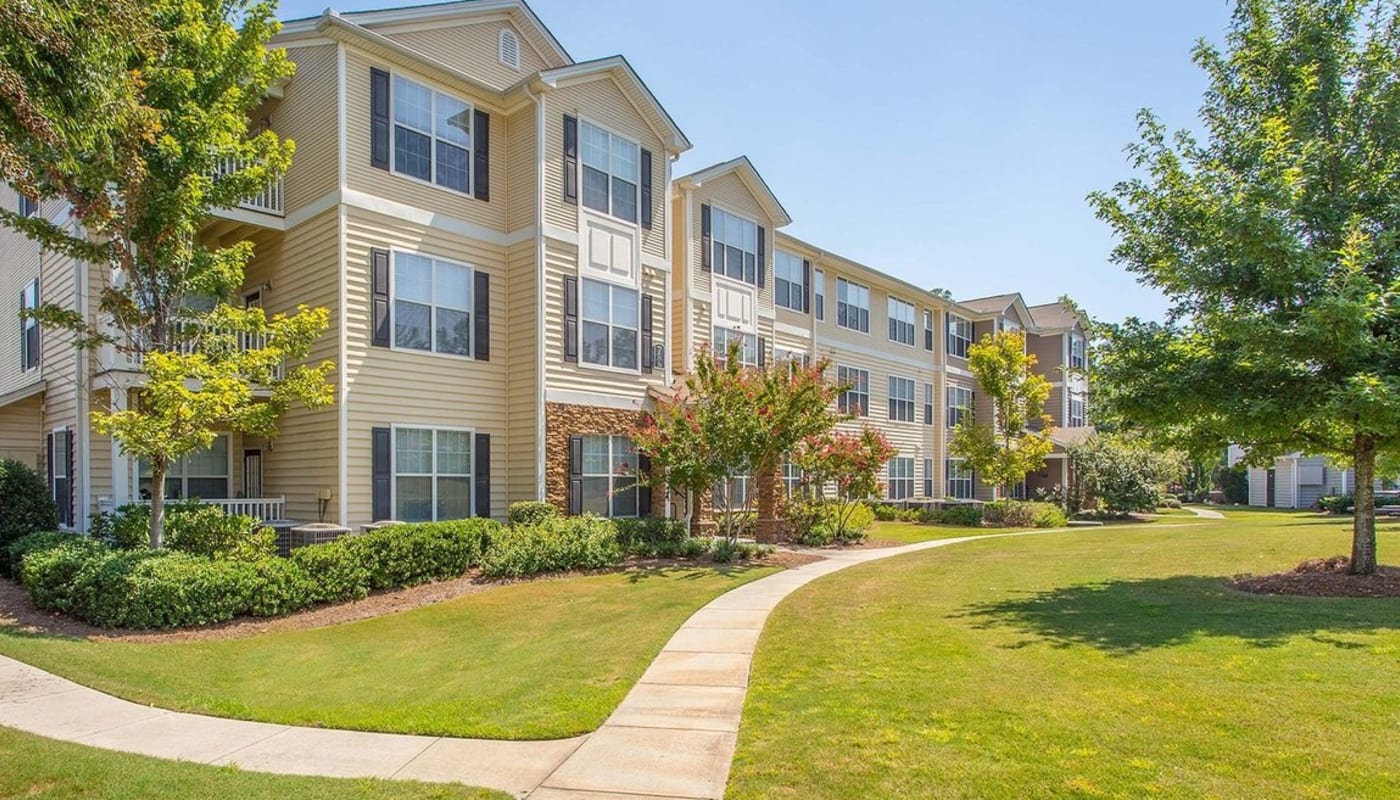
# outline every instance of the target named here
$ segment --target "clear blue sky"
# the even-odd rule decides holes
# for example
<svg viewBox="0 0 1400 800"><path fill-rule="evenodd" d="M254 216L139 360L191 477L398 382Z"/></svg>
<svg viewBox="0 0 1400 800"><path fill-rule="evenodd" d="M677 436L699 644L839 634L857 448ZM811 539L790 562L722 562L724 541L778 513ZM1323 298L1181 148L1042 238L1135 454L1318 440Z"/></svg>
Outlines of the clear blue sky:
<svg viewBox="0 0 1400 800"><path fill-rule="evenodd" d="M528 0L577 61L624 53L695 145L677 165L679 175L745 153L751 158L794 219L789 233L922 286L948 288L960 299L1019 289L1032 305L1068 293L1098 319L1115 320L1131 315L1160 319L1166 302L1107 259L1114 240L1083 198L1129 175L1122 148L1135 138L1135 111L1150 106L1173 128L1194 126L1204 79L1188 58L1198 36L1219 41L1232 8L1228 0L1040 0L966 2L708 0L701 4L628 0ZM283 0L282 18L317 15L327 0ZM343 11L406 5L397 0L340 0L332 6Z"/></svg>

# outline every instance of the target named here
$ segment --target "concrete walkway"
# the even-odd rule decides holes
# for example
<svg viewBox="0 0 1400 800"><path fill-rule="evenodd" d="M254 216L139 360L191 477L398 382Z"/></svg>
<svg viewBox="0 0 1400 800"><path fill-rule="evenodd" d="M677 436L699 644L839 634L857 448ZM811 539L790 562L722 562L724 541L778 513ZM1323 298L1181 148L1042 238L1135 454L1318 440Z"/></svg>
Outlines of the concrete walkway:
<svg viewBox="0 0 1400 800"><path fill-rule="evenodd" d="M1204 519L1222 520L1226 518L1221 512L1210 509L1201 508L1193 506L1183 506L1186 510L1190 511L1198 517Z"/></svg>
<svg viewBox="0 0 1400 800"><path fill-rule="evenodd" d="M338 777L372 777L460 783L497 789L531 800L701 800L723 796L736 743L754 650L767 616L787 595L816 579L851 566L903 554L975 540L1054 532L1046 530L940 540L887 549L834 551L824 560L781 572L734 589L707 604L682 625L612 715L594 733L566 740L513 742L359 732L246 722L157 709L122 700L0 656L0 724L43 736L108 749L265 772Z"/></svg>

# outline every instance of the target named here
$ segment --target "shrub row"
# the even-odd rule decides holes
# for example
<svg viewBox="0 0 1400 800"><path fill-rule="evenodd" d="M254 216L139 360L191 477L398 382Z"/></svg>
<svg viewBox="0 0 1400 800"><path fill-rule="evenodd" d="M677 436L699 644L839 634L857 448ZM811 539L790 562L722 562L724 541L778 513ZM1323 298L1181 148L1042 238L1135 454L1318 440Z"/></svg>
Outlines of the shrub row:
<svg viewBox="0 0 1400 800"><path fill-rule="evenodd" d="M1032 528L1048 528L1065 526L1069 520L1061 507L1048 503L1004 499L983 504L982 517L984 522L997 527Z"/></svg>
<svg viewBox="0 0 1400 800"><path fill-rule="evenodd" d="M50 497L46 483L35 471L19 461L8 459L0 459L0 574L10 575L9 563L4 553L11 545L27 535L42 531L52 530L58 527L57 509Z"/></svg>
<svg viewBox="0 0 1400 800"><path fill-rule="evenodd" d="M501 530L482 560L482 573L490 577L516 577L544 572L574 569L592 569L614 566L621 562L624 554L619 540L617 527L608 520L591 516L556 518L541 524L512 526Z"/></svg>

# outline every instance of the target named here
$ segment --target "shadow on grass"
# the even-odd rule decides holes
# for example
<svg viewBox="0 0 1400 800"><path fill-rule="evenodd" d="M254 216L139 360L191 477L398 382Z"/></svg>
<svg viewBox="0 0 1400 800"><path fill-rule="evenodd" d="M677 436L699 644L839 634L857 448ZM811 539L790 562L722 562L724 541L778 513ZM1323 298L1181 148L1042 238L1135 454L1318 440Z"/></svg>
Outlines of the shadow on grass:
<svg viewBox="0 0 1400 800"><path fill-rule="evenodd" d="M1400 600L1257 596L1229 589L1225 577L1177 576L1076 585L967 607L952 617L974 620L976 629L1015 628L1030 636L1006 647L1019 648L1044 643L1057 647L1090 646L1114 655L1129 655L1157 648L1177 646L1205 637L1236 638L1256 647L1277 647L1298 635L1341 648L1354 648L1355 644L1334 638L1331 634L1400 630Z"/></svg>
<svg viewBox="0 0 1400 800"><path fill-rule="evenodd" d="M753 564L717 564L705 562L695 562L690 564L643 566L634 566L626 568L624 572L629 582L635 584L651 578L667 578L683 580L698 580L715 573L726 577L740 577L751 571L768 566L761 563Z"/></svg>

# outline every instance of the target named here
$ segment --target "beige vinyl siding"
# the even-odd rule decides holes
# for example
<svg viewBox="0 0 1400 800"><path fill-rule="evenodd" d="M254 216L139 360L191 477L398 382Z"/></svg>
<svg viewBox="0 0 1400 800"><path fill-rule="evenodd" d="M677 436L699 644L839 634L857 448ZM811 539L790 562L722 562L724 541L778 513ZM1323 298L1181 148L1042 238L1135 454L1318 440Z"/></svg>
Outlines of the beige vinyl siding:
<svg viewBox="0 0 1400 800"><path fill-rule="evenodd" d="M691 262L695 267L691 276L692 289L703 294L711 291L712 273L702 270L702 249L701 204L707 204L747 219L767 229L765 285L759 292L758 303L759 313L772 316L774 307L773 294L772 253L777 241L773 222L742 180L733 172L709 181L694 191L692 196L691 221L692 239L689 245Z"/></svg>
<svg viewBox="0 0 1400 800"><path fill-rule="evenodd" d="M89 507L85 510L79 509L78 514L83 517L101 510L100 499L113 497L112 464L112 439L97 432L94 428L90 428L87 452L90 487L89 496ZM104 390L91 392L88 413L109 411L108 392Z"/></svg>
<svg viewBox="0 0 1400 800"><path fill-rule="evenodd" d="M45 383L44 431L49 431L56 427L73 426L77 419L79 408L77 401L77 353L72 332L49 328L43 331L41 365ZM40 300L68 309L77 309L76 275L74 261L69 257L46 253L42 257Z"/></svg>
<svg viewBox="0 0 1400 800"><path fill-rule="evenodd" d="M506 20L491 20L477 23L447 26L436 29L384 34L389 38L415 51L427 60L434 61L463 72L499 91L516 84L526 76L549 67L519 30ZM502 28L507 28L515 33L519 42L520 66L519 71L501 63L499 57L499 36Z"/></svg>
<svg viewBox="0 0 1400 800"><path fill-rule="evenodd" d="M1063 379L1062 367L1067 353L1067 347L1064 334L1043 335L1027 334L1027 352L1037 358L1035 371L1052 381L1059 381Z"/></svg>
<svg viewBox="0 0 1400 800"><path fill-rule="evenodd" d="M1051 424L1056 427L1065 427L1068 423L1069 416L1067 395L1063 386L1052 386L1047 401L1044 412L1051 417Z"/></svg>
<svg viewBox="0 0 1400 800"><path fill-rule="evenodd" d="M1250 506L1263 507L1270 505L1267 495L1268 482L1266 468L1248 468L1248 502Z"/></svg>
<svg viewBox="0 0 1400 800"><path fill-rule="evenodd" d="M42 395L35 395L0 407L0 458L16 460L38 470L42 462L41 454L44 448L44 438L42 430Z"/></svg>
<svg viewBox="0 0 1400 800"><path fill-rule="evenodd" d="M503 250L493 245L359 210L348 211L345 265L347 284L347 379L349 383L348 429L349 521L353 526L371 521L371 429L395 424L468 428L492 435L492 516L504 517L507 500L507 418L512 414L533 415L530 400L508 395L507 299L511 294ZM491 275L491 359L488 363L467 357L394 350L370 345L370 249L375 247L416 252L456 261Z"/></svg>
<svg viewBox="0 0 1400 800"><path fill-rule="evenodd" d="M548 388L632 399L640 403L646 394L648 386L662 386L670 382L665 367L655 369L651 374L604 368L583 363L568 363L563 360L564 344L564 308L563 281L565 276L578 276L576 247L547 238L545 272L545 344L546 382ZM667 273L647 267L639 267L642 271L641 293L653 295L654 315L666 315L665 296ZM665 345L669 353L670 342L666 335L669 326L663 316L654 327L655 343ZM580 313L582 309L582 299L580 295Z"/></svg>
<svg viewBox="0 0 1400 800"><path fill-rule="evenodd" d="M491 112L490 171L491 200L486 203L465 194L390 171L372 167L370 161L370 67L381 68L457 97L481 108L481 102L490 100L474 94L470 87L447 85L351 49L347 51L346 98L347 141L346 146L348 188L411 207L427 210L503 233L506 229L506 212L509 194L507 185L508 137L499 135L498 124L504 115Z"/></svg>
<svg viewBox="0 0 1400 800"><path fill-rule="evenodd" d="M671 370L677 373L683 373L686 367L687 351L692 345L686 335L687 326L695 307L695 302L686 296L684 281L690 280L690 271L699 269L698 262L692 260L692 250L686 240L688 210L687 195L678 193L669 197L672 221L671 242L672 271L670 280L671 300L668 316L670 323L668 340L673 344L668 349L668 358Z"/></svg>
<svg viewBox="0 0 1400 800"><path fill-rule="evenodd" d="M246 272L245 289L250 291L271 283L271 289L262 289L262 304L269 313L292 313L299 304L330 309L330 329L314 344L308 361L339 360L338 327L344 321L338 306L339 266L338 242L339 222L338 209L331 209L280 235L260 242ZM262 450L264 495L286 496L288 518L300 521L317 521L317 491L323 487L338 487L338 410L335 406L314 411L295 405L278 422L279 433L270 441L251 437L238 445ZM241 481L241 448L235 461L236 479ZM327 513L330 521L335 517L338 500L333 500ZM328 379L334 384L339 378L334 372Z"/></svg>
<svg viewBox="0 0 1400 800"><path fill-rule="evenodd" d="M625 93L610 77L601 76L595 80L562 88L545 96L545 184L544 189L545 221L569 231L579 231L580 205L563 201L563 115L573 115L608 129L612 132L635 141L653 154L653 228L641 230L641 250L644 255L662 260L666 256L663 204L668 194L665 182L667 157L662 143ZM580 151L580 171L583 156ZM695 228L698 236L698 221Z"/></svg>
<svg viewBox="0 0 1400 800"><path fill-rule="evenodd" d="M508 289L506 306L509 312L505 336L507 350L505 356L509 365L507 388L510 410L507 422L507 440L496 446L502 447L506 455L507 471L505 487L509 501L539 499L537 479L538 415L538 341L539 322L536 311L536 295L537 276L535 243L531 241L512 247L508 255Z"/></svg>
<svg viewBox="0 0 1400 800"><path fill-rule="evenodd" d="M284 179L284 203L286 212L290 213L338 188L338 158L337 77L338 61L336 44L288 49L288 57L296 63L296 73L289 83L283 98L269 107L274 130L282 136L295 142L296 148L291 165ZM366 111L364 131L368 137L368 117Z"/></svg>
<svg viewBox="0 0 1400 800"><path fill-rule="evenodd" d="M21 371L21 326L18 318L21 292L40 274L40 246L16 231L0 226L0 303L0 396L31 386L42 379L42 370ZM18 209L19 196L8 184L0 183L0 206L13 211ZM51 298L43 293L45 287L41 285L40 301L45 303Z"/></svg>
<svg viewBox="0 0 1400 800"><path fill-rule="evenodd" d="M537 210L537 187L536 107L531 104L507 118L502 114L504 125L500 125L499 134L494 129L498 124L493 118L493 145L495 137L499 135L506 147L505 163L508 180L505 196L508 200L507 207L507 226L509 231L515 231L535 225ZM492 184L493 201L496 187Z"/></svg>

